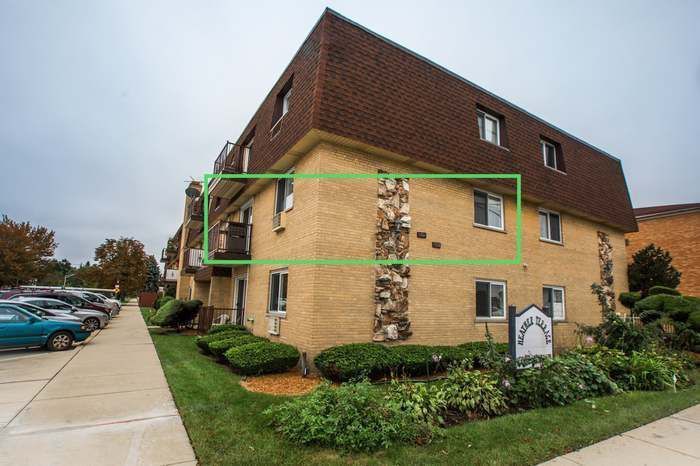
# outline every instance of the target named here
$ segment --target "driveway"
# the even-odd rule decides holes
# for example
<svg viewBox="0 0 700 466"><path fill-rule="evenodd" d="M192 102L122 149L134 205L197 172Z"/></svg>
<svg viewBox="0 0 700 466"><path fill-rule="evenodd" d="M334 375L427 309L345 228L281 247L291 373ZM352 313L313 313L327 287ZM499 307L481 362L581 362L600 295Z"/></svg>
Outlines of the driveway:
<svg viewBox="0 0 700 466"><path fill-rule="evenodd" d="M127 305L108 327L94 334L86 343L69 351L54 353L35 350L0 352L0 465L176 465L195 465L195 457L180 417L174 403L153 345L138 308L134 305Z"/></svg>

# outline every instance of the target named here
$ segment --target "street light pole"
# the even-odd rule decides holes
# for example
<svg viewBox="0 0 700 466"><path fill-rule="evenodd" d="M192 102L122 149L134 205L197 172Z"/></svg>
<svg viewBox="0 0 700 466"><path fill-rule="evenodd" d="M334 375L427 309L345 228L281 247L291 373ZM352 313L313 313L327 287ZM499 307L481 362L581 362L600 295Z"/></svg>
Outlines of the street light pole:
<svg viewBox="0 0 700 466"><path fill-rule="evenodd" d="M75 274L68 274L64 276L63 289L67 288L66 287L66 284L67 278L75 276Z"/></svg>

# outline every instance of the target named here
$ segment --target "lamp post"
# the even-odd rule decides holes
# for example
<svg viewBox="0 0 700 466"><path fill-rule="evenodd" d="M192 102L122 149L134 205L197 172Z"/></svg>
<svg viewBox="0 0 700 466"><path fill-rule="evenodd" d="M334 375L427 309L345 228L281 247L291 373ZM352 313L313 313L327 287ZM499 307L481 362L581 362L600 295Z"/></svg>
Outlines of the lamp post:
<svg viewBox="0 0 700 466"><path fill-rule="evenodd" d="M66 287L66 284L67 278L75 276L75 274L68 274L64 276L63 289L67 288Z"/></svg>

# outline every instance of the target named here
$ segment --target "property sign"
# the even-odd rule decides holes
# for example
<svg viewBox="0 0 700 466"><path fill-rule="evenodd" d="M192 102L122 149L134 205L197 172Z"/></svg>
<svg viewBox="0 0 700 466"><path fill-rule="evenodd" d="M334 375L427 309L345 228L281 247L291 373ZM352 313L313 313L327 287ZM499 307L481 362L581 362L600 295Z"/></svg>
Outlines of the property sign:
<svg viewBox="0 0 700 466"><path fill-rule="evenodd" d="M511 356L514 360L528 356L552 356L553 352L553 331L551 311L547 309L543 310L536 305L532 304L518 314L515 306L509 306L509 344Z"/></svg>

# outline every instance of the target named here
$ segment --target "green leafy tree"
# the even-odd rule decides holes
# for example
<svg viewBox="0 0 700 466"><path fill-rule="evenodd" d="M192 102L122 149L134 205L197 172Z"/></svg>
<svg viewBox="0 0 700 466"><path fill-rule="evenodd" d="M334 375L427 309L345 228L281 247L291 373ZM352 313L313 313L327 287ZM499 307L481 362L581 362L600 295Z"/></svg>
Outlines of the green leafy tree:
<svg viewBox="0 0 700 466"><path fill-rule="evenodd" d="M88 260L85 264L81 264L76 270L74 276L69 278L68 283L72 285L76 285L93 288L112 288L115 284L104 279L102 272L99 266L91 264Z"/></svg>
<svg viewBox="0 0 700 466"><path fill-rule="evenodd" d="M628 267L629 286L631 291L639 291L642 297L646 297L649 293L649 289L654 286L664 286L672 288L676 288L680 282L681 273L671 265L672 258L669 252L657 247L652 243L634 254L632 263Z"/></svg>
<svg viewBox="0 0 700 466"><path fill-rule="evenodd" d="M44 275L46 262L52 257L57 246L54 237L54 231L42 226L33 226L28 222L15 222L4 214L0 223L0 286L14 286L36 282Z"/></svg>
<svg viewBox="0 0 700 466"><path fill-rule="evenodd" d="M39 284L51 286L56 286L63 285L65 276L74 274L76 270L69 261L65 259L60 260L52 259L48 259L42 265L42 269L38 277ZM69 283L73 277L69 277L68 279Z"/></svg>
<svg viewBox="0 0 700 466"><path fill-rule="evenodd" d="M156 260L153 255L149 255L146 259L147 273L145 286L144 291L153 292L158 292L158 285L160 278L160 269Z"/></svg>
<svg viewBox="0 0 700 466"><path fill-rule="evenodd" d="M120 297L132 296L144 289L148 271L144 246L141 242L132 238L122 238L116 239L106 239L95 251L95 259L100 271L100 279L103 287L112 288L119 282L120 288Z"/></svg>

